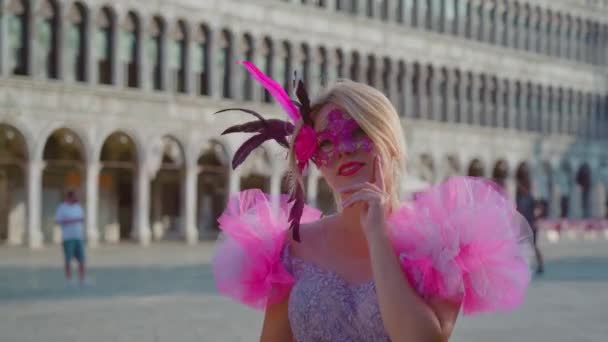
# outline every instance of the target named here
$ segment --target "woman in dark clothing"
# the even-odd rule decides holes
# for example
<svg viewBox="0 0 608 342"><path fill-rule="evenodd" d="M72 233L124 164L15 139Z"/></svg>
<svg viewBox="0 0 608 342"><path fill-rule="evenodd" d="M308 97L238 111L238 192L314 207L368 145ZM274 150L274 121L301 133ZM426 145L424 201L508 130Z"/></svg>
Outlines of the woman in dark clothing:
<svg viewBox="0 0 608 342"><path fill-rule="evenodd" d="M537 204L531 194L529 185L519 184L516 199L517 209L528 222L532 229L533 235L533 245L535 253L537 266L536 271L537 274L542 274L544 271L543 259L539 248L537 242L538 228L536 224L536 218L535 211Z"/></svg>

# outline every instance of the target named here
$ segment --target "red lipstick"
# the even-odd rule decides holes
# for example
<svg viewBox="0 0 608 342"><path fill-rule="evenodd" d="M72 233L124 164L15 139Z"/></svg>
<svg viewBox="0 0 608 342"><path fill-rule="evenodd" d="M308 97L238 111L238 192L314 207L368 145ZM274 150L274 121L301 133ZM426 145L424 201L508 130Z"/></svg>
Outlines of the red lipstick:
<svg viewBox="0 0 608 342"><path fill-rule="evenodd" d="M338 175L341 176L350 176L358 172L365 164L366 163L358 162L348 162L341 165L338 170Z"/></svg>

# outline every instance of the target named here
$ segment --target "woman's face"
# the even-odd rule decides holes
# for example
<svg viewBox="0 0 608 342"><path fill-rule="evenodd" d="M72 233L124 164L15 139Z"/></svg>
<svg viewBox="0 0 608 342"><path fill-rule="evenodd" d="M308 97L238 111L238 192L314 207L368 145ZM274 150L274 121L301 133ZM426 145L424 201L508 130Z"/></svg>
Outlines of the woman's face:
<svg viewBox="0 0 608 342"><path fill-rule="evenodd" d="M318 150L313 158L322 175L333 190L338 192L342 188L361 183L372 181L374 165L373 163L376 152L370 139L349 114L332 104L326 104L318 113L314 121L318 142Z"/></svg>

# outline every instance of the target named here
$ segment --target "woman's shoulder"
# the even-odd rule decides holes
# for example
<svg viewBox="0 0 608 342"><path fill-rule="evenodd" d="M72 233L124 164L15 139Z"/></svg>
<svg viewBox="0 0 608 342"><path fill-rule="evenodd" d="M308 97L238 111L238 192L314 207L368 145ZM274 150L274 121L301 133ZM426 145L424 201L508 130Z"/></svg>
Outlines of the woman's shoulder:
<svg viewBox="0 0 608 342"><path fill-rule="evenodd" d="M328 230L332 229L335 224L336 219L336 215L326 215L328 216L323 216L318 219L300 224L300 241L295 241L293 238L291 229L287 233L286 242L286 246L289 250L290 254L297 257L305 260L309 259L310 250L319 249L327 235Z"/></svg>

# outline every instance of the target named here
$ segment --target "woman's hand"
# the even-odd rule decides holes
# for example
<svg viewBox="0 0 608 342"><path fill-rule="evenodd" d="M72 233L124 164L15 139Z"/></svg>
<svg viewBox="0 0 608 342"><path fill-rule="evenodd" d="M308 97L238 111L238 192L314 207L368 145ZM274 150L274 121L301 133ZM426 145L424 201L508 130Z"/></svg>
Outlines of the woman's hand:
<svg viewBox="0 0 608 342"><path fill-rule="evenodd" d="M358 205L362 205L361 218L361 224L365 231L366 235L372 232L384 232L385 224L386 205L388 200L388 196L385 190L384 178L379 157L374 157L374 164L373 181L351 186L340 190L342 194L352 193L342 204L343 209Z"/></svg>

